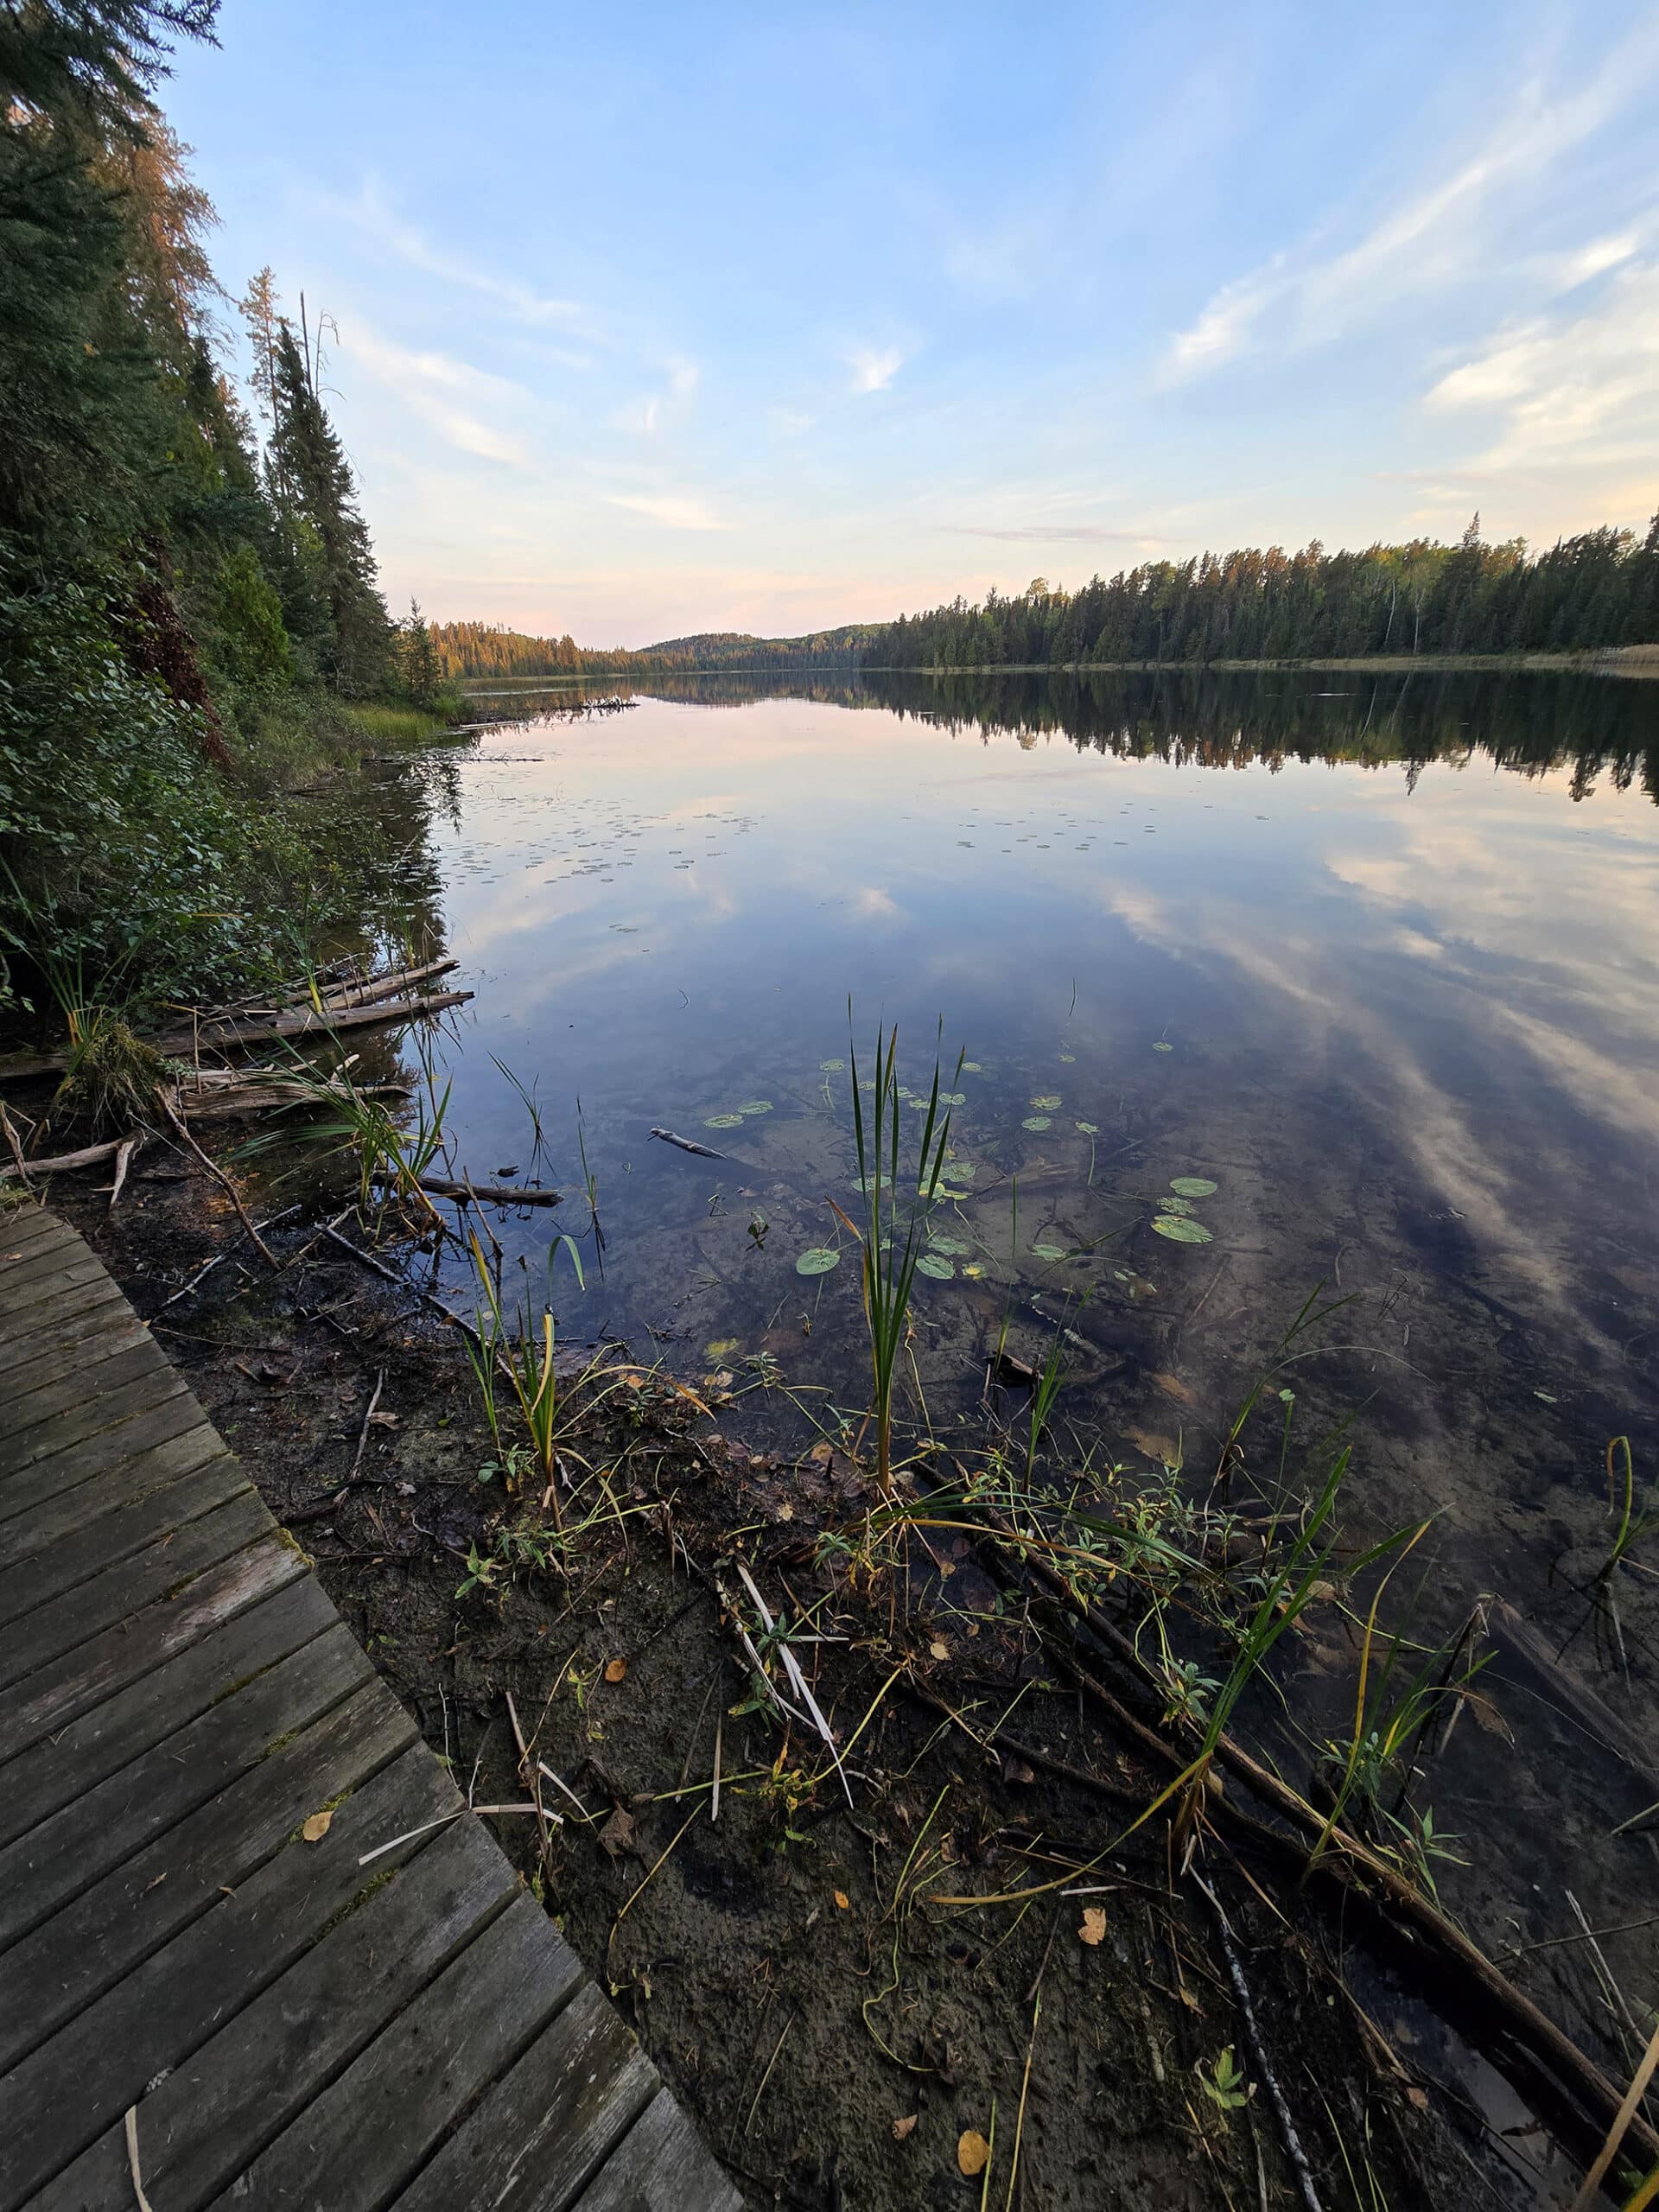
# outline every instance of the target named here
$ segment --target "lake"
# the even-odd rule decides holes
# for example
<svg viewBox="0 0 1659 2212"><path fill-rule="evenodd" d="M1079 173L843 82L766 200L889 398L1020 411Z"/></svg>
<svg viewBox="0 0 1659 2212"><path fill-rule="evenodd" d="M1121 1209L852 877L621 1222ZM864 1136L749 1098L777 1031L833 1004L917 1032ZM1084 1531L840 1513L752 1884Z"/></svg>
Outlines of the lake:
<svg viewBox="0 0 1659 2212"><path fill-rule="evenodd" d="M779 1374L789 1388L740 1402L754 1421L808 1439L868 1399L855 1248L836 1206L859 1216L849 1062L896 1024L901 1083L958 1093L931 1274L916 1285L914 1370L936 1439L982 1432L987 1355L999 1338L1037 1362L1062 1331L1064 1449L1210 1484L1236 1407L1270 1367L1267 1404L1241 1434L1248 1472L1271 1483L1293 1392L1293 1488L1344 1421L1355 1452L1342 1516L1355 1541L1428 1519L1391 1592L1393 1613L1427 1650L1451 1644L1482 1596L1515 1609L1498 1691L1459 1735L1431 1792L1440 1823L1464 1836L1442 1885L1492 1943L1524 1908L1555 1930L1567 1868L1592 1917L1622 1922L1654 1877L1652 1836L1606 1832L1650 1802L1638 1741L1654 1741L1655 1581L1640 1542L1617 1581L1618 1628L1588 1604L1611 1540L1606 1451L1630 1437L1639 1508L1656 1467L1659 1083L1659 687L1608 679L1302 671L1285 675L671 682L607 715L531 711L414 765L378 770L391 789L421 782L434 811L421 895L476 996L436 1043L457 1159L478 1179L537 1179L568 1192L557 1212L493 1217L509 1272L540 1306L551 1223L577 1237L585 1284L561 1251L552 1301L572 1342L620 1337L682 1376ZM1352 1696L1353 1638L1308 1637L1294 1666L1313 1715ZM1347 1303L1275 1363L1286 1332L1319 1287ZM664 1127L727 1155L702 1159L651 1136ZM1215 1185L1169 1212L1177 1179ZM842 1255L827 1274L797 1270L816 1249Z"/></svg>

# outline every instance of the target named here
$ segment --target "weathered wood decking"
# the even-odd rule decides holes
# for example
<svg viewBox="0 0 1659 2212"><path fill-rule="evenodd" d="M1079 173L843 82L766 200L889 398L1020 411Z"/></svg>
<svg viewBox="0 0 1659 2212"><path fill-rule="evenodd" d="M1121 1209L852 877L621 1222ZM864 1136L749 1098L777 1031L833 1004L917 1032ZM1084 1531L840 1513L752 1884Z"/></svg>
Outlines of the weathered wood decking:
<svg viewBox="0 0 1659 2212"><path fill-rule="evenodd" d="M182 1382L79 1236L33 1208L0 1217L0 2212L134 2212L127 2113L152 2212L283 2207L293 2212L738 2212L741 2201L641 2051L484 1828L461 1798ZM315 1843L301 1828L323 1809L333 1816Z"/></svg>

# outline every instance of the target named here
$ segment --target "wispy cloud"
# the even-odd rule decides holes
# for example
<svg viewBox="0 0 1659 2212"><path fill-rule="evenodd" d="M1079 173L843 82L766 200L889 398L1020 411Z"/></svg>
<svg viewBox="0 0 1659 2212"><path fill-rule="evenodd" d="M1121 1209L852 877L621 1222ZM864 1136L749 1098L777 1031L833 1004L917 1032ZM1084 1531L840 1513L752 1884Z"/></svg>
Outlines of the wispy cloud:
<svg viewBox="0 0 1659 2212"><path fill-rule="evenodd" d="M769 410L768 420L776 435L791 438L799 436L815 426L817 417L804 412L776 405Z"/></svg>
<svg viewBox="0 0 1659 2212"><path fill-rule="evenodd" d="M520 411L531 404L531 395L517 384L433 351L410 351L376 334L367 325L353 320L340 331L340 348L457 450L503 464L523 465L530 459L524 440L499 420L499 415Z"/></svg>
<svg viewBox="0 0 1659 2212"><path fill-rule="evenodd" d="M1480 351L1441 378L1426 395L1425 405L1433 411L1484 410L1498 421L1497 441L1478 457L1481 468L1500 470L1592 461L1616 462L1650 454L1659 429L1659 261L1649 260L1624 267L1589 309L1575 315L1535 319L1496 333Z"/></svg>
<svg viewBox="0 0 1659 2212"><path fill-rule="evenodd" d="M682 356L671 356L666 363L667 382L665 391L644 397L619 408L611 417L613 426L639 435L655 436L674 412L683 410L695 395L701 379L697 364Z"/></svg>
<svg viewBox="0 0 1659 2212"><path fill-rule="evenodd" d="M531 325L561 327L591 337L594 334L592 312L578 302L542 294L520 281L499 275L480 265L470 254L455 252L433 243L419 228L399 217L386 199L378 180L369 176L354 199L322 195L328 211L352 222L386 251L416 269L496 301L518 320Z"/></svg>
<svg viewBox="0 0 1659 2212"><path fill-rule="evenodd" d="M1166 361L1166 375L1177 380L1216 369L1261 343L1286 352L1329 341L1362 319L1373 318L1405 296L1442 289L1475 270L1482 256L1484 217L1491 201L1539 181L1562 156L1592 137L1642 91L1659 67L1659 16L1651 16L1619 43L1590 79L1574 92L1552 99L1531 82L1483 143L1446 175L1398 202L1351 245L1332 251L1315 242L1296 253L1281 254L1217 290L1190 326L1173 339Z"/></svg>
<svg viewBox="0 0 1659 2212"><path fill-rule="evenodd" d="M729 529L733 525L712 512L704 501L694 496L680 494L619 493L609 495L609 505L643 515L669 529L693 531L717 531Z"/></svg>
<svg viewBox="0 0 1659 2212"><path fill-rule="evenodd" d="M890 347L886 349L855 348L846 357L852 378L850 388L855 394L866 395L887 390L903 365L906 356L899 347Z"/></svg>
<svg viewBox="0 0 1659 2212"><path fill-rule="evenodd" d="M1086 543L1126 542L1146 546L1166 542L1134 530L1081 525L1034 525L1006 527L963 524L944 524L938 526L948 533L1016 543L1080 542Z"/></svg>

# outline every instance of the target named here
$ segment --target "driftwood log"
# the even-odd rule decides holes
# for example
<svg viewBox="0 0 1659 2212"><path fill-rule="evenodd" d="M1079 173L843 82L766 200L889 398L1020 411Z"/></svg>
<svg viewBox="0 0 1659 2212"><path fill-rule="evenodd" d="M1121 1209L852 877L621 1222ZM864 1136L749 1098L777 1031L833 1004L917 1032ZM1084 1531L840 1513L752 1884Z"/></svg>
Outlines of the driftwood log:
<svg viewBox="0 0 1659 2212"><path fill-rule="evenodd" d="M474 994L465 990L437 993L415 999L316 1011L311 1007L268 1018L215 1019L146 1040L166 1058L189 1059L202 1047L219 1049L257 1045L276 1038L327 1035L344 1029L372 1024L409 1022L469 1001ZM70 1062L67 1052L29 1056L14 1056L0 1062L0 1081L63 1073Z"/></svg>
<svg viewBox="0 0 1659 2212"><path fill-rule="evenodd" d="M424 1192L463 1201L472 1199L504 1205L549 1206L561 1203L563 1194L557 1191L536 1187L520 1187L481 1184L424 1174L417 1179L419 1187ZM377 1184L395 1187L397 1178L378 1173L373 1179Z"/></svg>

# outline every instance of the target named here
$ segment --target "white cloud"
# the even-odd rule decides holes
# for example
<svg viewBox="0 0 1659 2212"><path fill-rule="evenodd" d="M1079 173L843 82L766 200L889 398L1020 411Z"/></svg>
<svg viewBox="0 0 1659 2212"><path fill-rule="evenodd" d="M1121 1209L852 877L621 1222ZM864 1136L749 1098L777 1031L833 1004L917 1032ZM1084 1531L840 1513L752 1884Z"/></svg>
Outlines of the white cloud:
<svg viewBox="0 0 1659 2212"><path fill-rule="evenodd" d="M717 531L731 528L731 524L712 513L703 501L693 496L672 494L610 494L610 505L643 515L669 529L695 531Z"/></svg>
<svg viewBox="0 0 1659 2212"><path fill-rule="evenodd" d="M530 404L530 394L514 383L433 351L413 352L375 334L365 324L353 321L340 334L341 349L365 368L372 378L460 451L505 464L524 465L530 456L520 436L486 415L519 410Z"/></svg>
<svg viewBox="0 0 1659 2212"><path fill-rule="evenodd" d="M861 396L887 390L906 359L905 354L899 347L884 349L855 348L846 357L852 376L851 390Z"/></svg>
<svg viewBox="0 0 1659 2212"><path fill-rule="evenodd" d="M644 397L617 410L610 418L613 427L643 436L655 436L672 412L677 413L688 407L701 381L697 365L683 356L670 356L666 363L667 391Z"/></svg>
<svg viewBox="0 0 1659 2212"><path fill-rule="evenodd" d="M776 405L769 410L769 422L775 433L783 437L798 437L815 426L817 417L805 413Z"/></svg>
<svg viewBox="0 0 1659 2212"><path fill-rule="evenodd" d="M541 295L525 283L497 275L480 266L469 254L454 253L432 243L418 228L399 218L387 201L377 178L368 177L354 200L318 195L327 213L348 219L380 245L412 267L498 301L518 320L535 326L557 326L592 335L590 311L578 302Z"/></svg>
<svg viewBox="0 0 1659 2212"><path fill-rule="evenodd" d="M1659 260L1627 264L1591 308L1573 317L1539 318L1496 332L1482 350L1441 378L1426 395L1425 405L1434 412L1482 410L1497 418L1497 442L1478 458L1486 470L1633 459L1650 452L1659 428Z"/></svg>
<svg viewBox="0 0 1659 2212"><path fill-rule="evenodd" d="M1312 244L1298 256L1280 255L1217 290L1191 326L1171 341L1166 373L1177 379L1219 367L1262 340L1270 315L1272 344L1286 351L1329 341L1358 321L1373 318L1403 297L1445 289L1475 273L1482 263L1487 207L1501 192L1515 193L1543 176L1560 156L1592 137L1640 91L1659 66L1659 16L1653 16L1627 36L1580 91L1553 99L1530 83L1487 139L1447 175L1396 204L1351 246L1326 251Z"/></svg>

